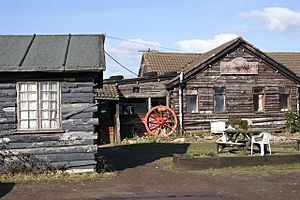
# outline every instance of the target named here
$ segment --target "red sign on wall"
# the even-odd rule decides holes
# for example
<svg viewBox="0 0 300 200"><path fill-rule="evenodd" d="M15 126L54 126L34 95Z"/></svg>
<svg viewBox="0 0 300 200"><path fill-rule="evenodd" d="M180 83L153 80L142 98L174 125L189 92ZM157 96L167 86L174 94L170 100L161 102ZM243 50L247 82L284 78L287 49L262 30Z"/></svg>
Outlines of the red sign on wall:
<svg viewBox="0 0 300 200"><path fill-rule="evenodd" d="M229 62L221 62L220 65L220 73L223 74L258 74L258 69L259 63L257 62L248 62L245 58L239 57L236 58Z"/></svg>

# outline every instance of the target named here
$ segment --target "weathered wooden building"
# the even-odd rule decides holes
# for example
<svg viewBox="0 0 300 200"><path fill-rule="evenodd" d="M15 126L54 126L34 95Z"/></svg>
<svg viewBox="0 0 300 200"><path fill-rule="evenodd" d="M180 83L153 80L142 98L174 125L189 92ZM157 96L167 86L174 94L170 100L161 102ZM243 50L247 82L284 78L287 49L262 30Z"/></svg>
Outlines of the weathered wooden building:
<svg viewBox="0 0 300 200"><path fill-rule="evenodd" d="M180 122L180 128L186 131L210 130L210 121L228 120L229 116L236 116L248 121L250 127L264 129L264 128L273 129L284 123L284 112L289 111L299 111L299 89L300 53L264 53L243 39L239 37L203 54L188 54L149 52L145 52L142 58L139 74L140 78L123 80L108 80L104 82L106 88L115 87L112 96L117 97L115 103L120 109L114 110L113 114L118 123L113 123L111 134L119 135L117 139L126 137L129 130L124 129L125 124L134 124L133 119L137 117L135 110L139 111L138 117L141 121L146 112L152 105L152 99L160 98L159 104L165 104L175 110ZM137 126L131 126L131 132L136 133L135 129L142 129L142 122ZM102 101L105 92L100 91L97 98ZM127 120L123 119L126 115Z"/></svg>
<svg viewBox="0 0 300 200"><path fill-rule="evenodd" d="M46 160L57 166L64 166L70 169L85 170L91 170L96 166L95 153L97 149L96 141L99 133L98 114L98 107L94 100L94 89L102 85L105 63L103 46L104 42L104 35L7 35L0 37L0 144L15 153L29 153Z"/></svg>

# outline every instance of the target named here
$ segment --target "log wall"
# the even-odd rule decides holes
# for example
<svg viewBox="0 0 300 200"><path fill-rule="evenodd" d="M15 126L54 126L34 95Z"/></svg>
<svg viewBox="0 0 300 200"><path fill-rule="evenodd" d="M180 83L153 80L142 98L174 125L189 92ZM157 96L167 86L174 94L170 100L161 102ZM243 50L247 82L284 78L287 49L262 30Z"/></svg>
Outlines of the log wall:
<svg viewBox="0 0 300 200"><path fill-rule="evenodd" d="M186 83L183 93L183 102L184 124L185 130L210 130L210 121L219 120L227 120L229 116L237 116L248 120L253 128L272 129L284 124L284 111L280 111L279 106L279 87L285 87L290 89L290 97L291 111L297 111L298 93L298 84L282 74L265 62L253 55L241 46L233 52L229 54L217 62L211 65L211 67L204 71L199 73ZM237 57L243 57L249 62L258 62L259 64L258 74L253 75L228 75L220 74L220 63L230 61ZM265 112L254 112L253 103L253 87L263 87L265 90ZM225 87L225 105L226 111L221 113L214 112L214 87ZM187 102L186 95L191 91L196 91L198 98L198 112L194 113L187 113ZM178 88L176 88L171 91L171 107L179 114Z"/></svg>
<svg viewBox="0 0 300 200"><path fill-rule="evenodd" d="M5 147L15 153L29 153L39 158L45 159L55 166L63 166L71 170L90 171L96 167L95 154L97 151L97 146L95 142L97 138L97 130L94 129L98 124L98 119L94 113L98 112L97 106L94 106L93 98L94 96L93 92L94 82L68 82L64 81L61 85L61 100L62 126L63 132L59 133L17 133L16 130L16 95L16 83L0 83L0 130L0 144L5 145ZM69 113L75 113L70 116Z"/></svg>

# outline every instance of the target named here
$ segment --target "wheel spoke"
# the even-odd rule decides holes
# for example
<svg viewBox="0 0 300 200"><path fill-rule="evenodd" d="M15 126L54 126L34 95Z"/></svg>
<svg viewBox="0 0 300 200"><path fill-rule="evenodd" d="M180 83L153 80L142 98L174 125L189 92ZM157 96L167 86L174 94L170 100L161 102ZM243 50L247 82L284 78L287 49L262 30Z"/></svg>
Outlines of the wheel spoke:
<svg viewBox="0 0 300 200"><path fill-rule="evenodd" d="M176 129L177 125L177 120L175 112L171 109L165 106L157 106L148 111L148 112L145 117L146 123L145 121L145 126L149 134L153 135L164 136L169 136Z"/></svg>

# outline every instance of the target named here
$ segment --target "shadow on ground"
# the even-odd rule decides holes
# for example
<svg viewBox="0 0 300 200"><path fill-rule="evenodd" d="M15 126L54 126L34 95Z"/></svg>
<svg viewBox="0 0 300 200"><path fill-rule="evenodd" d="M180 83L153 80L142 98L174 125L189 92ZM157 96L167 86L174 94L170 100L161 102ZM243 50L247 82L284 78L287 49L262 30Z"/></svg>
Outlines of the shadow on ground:
<svg viewBox="0 0 300 200"><path fill-rule="evenodd" d="M4 196L10 192L13 188L15 184L13 183L1 183L0 181L0 198L4 197Z"/></svg>
<svg viewBox="0 0 300 200"><path fill-rule="evenodd" d="M108 171L114 171L112 170L120 171L138 166L147 164L164 157L171 157L174 153L179 154L183 154L187 151L189 144L152 143L144 143L140 144L135 144L118 146L106 147L98 147L98 154L100 159L98 161L98 169L110 168Z"/></svg>

